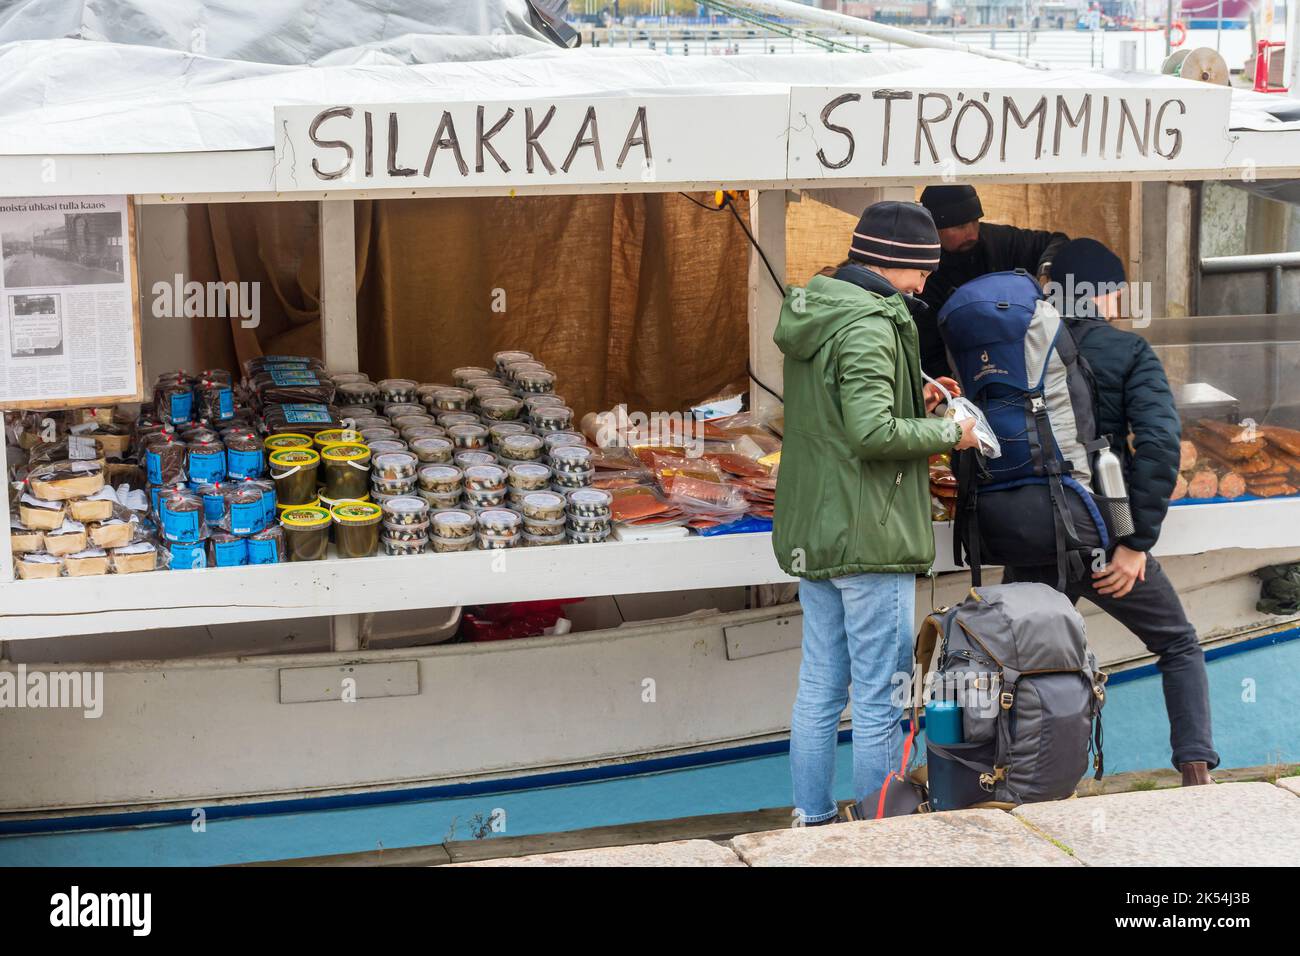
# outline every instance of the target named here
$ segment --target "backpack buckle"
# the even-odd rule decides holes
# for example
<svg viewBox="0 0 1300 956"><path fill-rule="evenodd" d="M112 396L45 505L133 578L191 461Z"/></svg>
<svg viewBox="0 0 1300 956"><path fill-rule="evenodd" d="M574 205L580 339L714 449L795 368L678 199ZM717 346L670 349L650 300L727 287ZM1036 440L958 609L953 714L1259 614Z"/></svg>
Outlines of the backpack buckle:
<svg viewBox="0 0 1300 956"><path fill-rule="evenodd" d="M1032 412L1037 413L1043 412L1046 408L1045 399L1040 395L1035 395L1031 397L1030 404L1030 408Z"/></svg>
<svg viewBox="0 0 1300 956"><path fill-rule="evenodd" d="M1003 710L1009 710L1012 708L1014 701L1014 695L1012 692L1004 691L1000 694L1000 705Z"/></svg>

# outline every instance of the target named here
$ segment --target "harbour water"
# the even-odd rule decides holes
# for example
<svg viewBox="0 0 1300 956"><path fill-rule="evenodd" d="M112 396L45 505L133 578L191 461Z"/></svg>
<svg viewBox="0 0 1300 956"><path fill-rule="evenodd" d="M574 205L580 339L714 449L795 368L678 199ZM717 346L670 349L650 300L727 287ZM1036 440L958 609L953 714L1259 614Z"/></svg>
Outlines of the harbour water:
<svg viewBox="0 0 1300 956"><path fill-rule="evenodd" d="M544 787L370 805L222 817L212 813L200 829L193 821L120 829L0 836L0 866L217 865L399 848L502 835L517 836L707 814L739 812L790 804L789 759L778 744L769 750L710 765L690 766ZM1217 743L1224 768L1300 762L1300 631L1296 630L1214 649L1207 653ZM1112 677L1104 718L1106 769L1110 773L1160 768L1168 765L1168 727L1158 673L1151 664ZM850 799L851 750L846 741L838 751L837 799Z"/></svg>

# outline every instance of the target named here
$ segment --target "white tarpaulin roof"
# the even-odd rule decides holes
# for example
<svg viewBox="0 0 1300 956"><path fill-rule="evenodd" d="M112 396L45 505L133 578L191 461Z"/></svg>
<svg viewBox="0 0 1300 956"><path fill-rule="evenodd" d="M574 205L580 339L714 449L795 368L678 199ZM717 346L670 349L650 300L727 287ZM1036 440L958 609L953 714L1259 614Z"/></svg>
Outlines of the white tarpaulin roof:
<svg viewBox="0 0 1300 956"><path fill-rule="evenodd" d="M338 102L372 103L528 96L551 97L657 93L732 94L785 91L791 86L881 83L1077 87L1157 86L1184 82L1166 76L1086 71L1042 71L967 54L922 49L889 53L682 57L608 49L562 50L532 27L524 0L224 0L220 4L186 0L19 0L0 16L0 155L205 152L272 148L274 106ZM1300 116L1300 103L1254 94L1234 95L1233 127L1249 129L1300 128L1300 123L1281 124L1268 110L1287 104Z"/></svg>

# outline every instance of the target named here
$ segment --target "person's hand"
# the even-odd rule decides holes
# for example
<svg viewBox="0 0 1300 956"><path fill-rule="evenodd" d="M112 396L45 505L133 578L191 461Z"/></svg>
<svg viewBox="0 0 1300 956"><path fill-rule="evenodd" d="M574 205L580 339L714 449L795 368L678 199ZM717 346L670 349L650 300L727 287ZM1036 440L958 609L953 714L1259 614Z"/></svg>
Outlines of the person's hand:
<svg viewBox="0 0 1300 956"><path fill-rule="evenodd" d="M923 391L927 413L932 413L945 399L942 391L936 385L927 382L924 386ZM935 380L954 398L961 396L960 385L953 379L942 375Z"/></svg>
<svg viewBox="0 0 1300 956"><path fill-rule="evenodd" d="M1145 552L1135 551L1120 544L1115 550L1107 566L1102 570L1092 572L1094 588L1099 594L1118 598L1122 598L1130 592L1138 580L1145 581L1145 575L1147 556Z"/></svg>
<svg viewBox="0 0 1300 956"><path fill-rule="evenodd" d="M974 418L968 418L959 423L962 429L962 437L953 448L957 451L979 447L979 440L975 433L976 421Z"/></svg>

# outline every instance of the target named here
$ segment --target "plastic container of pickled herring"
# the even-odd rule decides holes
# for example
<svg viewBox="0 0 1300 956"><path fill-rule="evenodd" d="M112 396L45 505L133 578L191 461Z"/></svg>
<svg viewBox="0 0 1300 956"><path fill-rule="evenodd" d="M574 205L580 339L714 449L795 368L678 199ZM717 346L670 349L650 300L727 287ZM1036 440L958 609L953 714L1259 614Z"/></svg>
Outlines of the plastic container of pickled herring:
<svg viewBox="0 0 1300 956"><path fill-rule="evenodd" d="M599 489L585 488L570 492L567 496L568 502L568 512L570 516L584 518L607 518L611 515L612 497L607 491Z"/></svg>
<svg viewBox="0 0 1300 956"><path fill-rule="evenodd" d="M377 385L367 380L341 383L337 383L336 400L339 404L344 405L366 406L372 408L376 407L380 401L380 390Z"/></svg>
<svg viewBox="0 0 1300 956"><path fill-rule="evenodd" d="M494 371L480 367L474 367L461 367L452 370L452 377L457 387L465 387L468 381L478 378L494 377Z"/></svg>
<svg viewBox="0 0 1300 956"><path fill-rule="evenodd" d="M407 539L395 539L385 535L381 539L382 548L384 553L389 556L410 556L424 553L429 543L429 538L424 535Z"/></svg>
<svg viewBox="0 0 1300 956"><path fill-rule="evenodd" d="M248 564L253 565L282 563L286 558L286 542L284 529L277 525L272 525L247 537Z"/></svg>
<svg viewBox="0 0 1300 956"><path fill-rule="evenodd" d="M505 350L494 353L493 360L498 378L502 376L506 368L511 364L517 362L534 361L534 356L530 352L518 350Z"/></svg>
<svg viewBox="0 0 1300 956"><path fill-rule="evenodd" d="M586 535L604 533L608 533L610 529L610 520L609 516L599 517L581 517L570 514L567 519L567 528L569 533Z"/></svg>
<svg viewBox="0 0 1300 956"><path fill-rule="evenodd" d="M397 540L411 540L417 537L426 537L430 524L429 515L431 510L426 502L415 496L389 499L379 504L384 512L384 519L382 523L382 534ZM391 521L388 507L396 502L403 502L409 500L416 501L423 509L423 520L407 523ZM410 517L410 513L401 513L399 517Z"/></svg>
<svg viewBox="0 0 1300 956"><path fill-rule="evenodd" d="M554 406L544 405L535 407L532 411L530 416L534 429L540 432L568 431L573 428L574 414L572 409L566 406Z"/></svg>
<svg viewBox="0 0 1300 956"><path fill-rule="evenodd" d="M297 433L278 433L267 436L263 442L263 446L268 455L277 451L294 448L311 448L313 443L310 436Z"/></svg>
<svg viewBox="0 0 1300 956"><path fill-rule="evenodd" d="M545 370L546 366L541 362L534 359L509 362L504 368L501 378L511 387L515 387L517 375L521 372L528 371Z"/></svg>
<svg viewBox="0 0 1300 956"><path fill-rule="evenodd" d="M511 435L522 435L531 433L528 425L521 422L499 422L488 425L490 444L495 450L505 437Z"/></svg>
<svg viewBox="0 0 1300 956"><path fill-rule="evenodd" d="M456 387L451 385L443 383L426 383L420 385L417 390L417 397L419 402L427 408L432 408L434 401L433 397L436 392L447 388Z"/></svg>
<svg viewBox="0 0 1300 956"><path fill-rule="evenodd" d="M226 531L213 531L208 540L208 561L210 566L220 567L246 566L249 562L247 544L245 538Z"/></svg>
<svg viewBox="0 0 1300 956"><path fill-rule="evenodd" d="M289 507L282 512L280 520L284 531L286 552L290 562L323 560L327 555L332 521L331 512L319 507Z"/></svg>
<svg viewBox="0 0 1300 956"><path fill-rule="evenodd" d="M458 425L481 425L481 421L475 413L456 411L454 412L442 412L437 415L437 425L445 430Z"/></svg>
<svg viewBox="0 0 1300 956"><path fill-rule="evenodd" d="M502 388L500 380L494 377L484 377L467 380L462 387L468 388L475 393L475 400L479 399L478 391L482 388Z"/></svg>
<svg viewBox="0 0 1300 956"><path fill-rule="evenodd" d="M552 481L553 489L566 494L570 491L588 488L592 483L594 476L594 469L583 472L555 472Z"/></svg>
<svg viewBox="0 0 1300 956"><path fill-rule="evenodd" d="M502 509L489 509L478 514L477 521L480 542L485 546L511 546L521 533L522 517L515 512ZM504 545L492 545L488 542L502 542L509 542Z"/></svg>
<svg viewBox="0 0 1300 956"><path fill-rule="evenodd" d="M444 464L452 462L454 447L451 441L441 437L422 437L412 439L410 449L421 463L428 464L433 463Z"/></svg>
<svg viewBox="0 0 1300 956"><path fill-rule="evenodd" d="M492 385L477 386L473 389L475 402L481 405L482 402L489 399L514 399L515 397L512 391L500 383Z"/></svg>
<svg viewBox="0 0 1300 956"><path fill-rule="evenodd" d="M456 538L447 538L432 536L430 540L431 550L436 553L451 553L471 551L476 549L477 541L475 536Z"/></svg>
<svg viewBox="0 0 1300 956"><path fill-rule="evenodd" d="M532 461L539 461L543 458L544 450L544 441L535 435L527 434L503 436L498 446L499 452L502 458L517 462Z"/></svg>
<svg viewBox="0 0 1300 956"><path fill-rule="evenodd" d="M420 402L398 402L385 404L382 409L383 416L390 420L407 415L427 413L427 409Z"/></svg>
<svg viewBox="0 0 1300 956"><path fill-rule="evenodd" d="M372 453L372 458L380 455L398 453L405 453L409 452L409 446L405 441L398 439L384 439L375 441L366 442Z"/></svg>
<svg viewBox="0 0 1300 956"><path fill-rule="evenodd" d="M484 493L502 493L506 491L508 475L505 469L495 465L480 465L470 467L464 471L464 485L467 492Z"/></svg>
<svg viewBox="0 0 1300 956"><path fill-rule="evenodd" d="M473 393L467 389L456 387L452 387L439 390L433 393L433 406L444 411L464 411L468 409L473 399Z"/></svg>
<svg viewBox="0 0 1300 956"><path fill-rule="evenodd" d="M563 536L566 532L567 524L565 516L551 520L543 520L528 518L526 515L523 519L524 532L545 537L557 535Z"/></svg>
<svg viewBox="0 0 1300 956"><path fill-rule="evenodd" d="M386 480L395 480L410 479L416 477L418 466L418 460L416 456L407 452L387 453L375 456L372 463L372 470L375 477Z"/></svg>
<svg viewBox="0 0 1300 956"><path fill-rule="evenodd" d="M321 453L324 476L324 496L333 499L356 499L366 495L370 476L371 450L364 444L354 442L333 444L325 448Z"/></svg>
<svg viewBox="0 0 1300 956"><path fill-rule="evenodd" d="M446 437L445 429L435 425L425 426L409 427L401 429L401 438L411 446L415 442L422 439L437 438L442 439Z"/></svg>
<svg viewBox="0 0 1300 956"><path fill-rule="evenodd" d="M517 399L508 397L486 397L478 400L478 407L483 420L491 422L515 421L521 417L523 410L523 403Z"/></svg>
<svg viewBox="0 0 1300 956"><path fill-rule="evenodd" d="M489 452L480 450L465 450L455 453L453 460L455 465L463 470L478 465L494 465L498 463L495 455Z"/></svg>
<svg viewBox="0 0 1300 956"><path fill-rule="evenodd" d="M553 392L557 378L554 373L546 369L528 369L517 369L514 380L514 388L521 394L544 394ZM535 408L533 414L537 414Z"/></svg>
<svg viewBox="0 0 1300 956"><path fill-rule="evenodd" d="M523 396L522 400L530 416L535 408L545 406L562 406L567 404L563 397L553 393L545 393L543 394L532 394Z"/></svg>
<svg viewBox="0 0 1300 956"><path fill-rule="evenodd" d="M447 436L456 448L471 449L477 449L486 448L488 444L488 431L484 426L477 424L458 424L447 427Z"/></svg>
<svg viewBox="0 0 1300 956"><path fill-rule="evenodd" d="M373 442L403 440L399 430L387 425L382 426L369 426L358 431L359 440L364 443L369 444Z"/></svg>
<svg viewBox="0 0 1300 956"><path fill-rule="evenodd" d="M271 476L275 483L277 500L282 506L305 505L316 498L317 477L320 461L319 453L309 448L298 447L281 449L270 454L269 461Z"/></svg>
<svg viewBox="0 0 1300 956"><path fill-rule="evenodd" d="M421 427L438 427L436 417L423 413L416 413L394 417L391 426L404 433L407 429Z"/></svg>
<svg viewBox="0 0 1300 956"><path fill-rule="evenodd" d="M383 517L386 526L401 526L424 527L428 524L430 509L428 503L418 497L406 496L389 499L382 505Z"/></svg>
<svg viewBox="0 0 1300 956"><path fill-rule="evenodd" d="M493 492L465 490L465 503L470 510L477 512L488 509L502 508L506 504L507 494L505 490Z"/></svg>
<svg viewBox="0 0 1300 956"><path fill-rule="evenodd" d="M541 436L549 456L556 448L564 446L586 446L586 439L582 434L570 431L553 431Z"/></svg>
<svg viewBox="0 0 1300 956"><path fill-rule="evenodd" d="M522 547L536 547L560 545L565 545L569 541L563 529L559 533L548 535L539 535L525 530L523 534Z"/></svg>
<svg viewBox="0 0 1300 956"><path fill-rule="evenodd" d="M551 449L549 457L550 467L557 473L584 473L593 470L593 451L585 445L564 445Z"/></svg>
<svg viewBox="0 0 1300 956"><path fill-rule="evenodd" d="M545 490L551 479L551 469L545 465L534 463L522 463L511 465L508 469L508 485L510 489L524 492Z"/></svg>
<svg viewBox="0 0 1300 956"><path fill-rule="evenodd" d="M521 501L521 511L525 519L530 519L534 521L551 521L562 520L565 516L567 503L564 497L552 492L540 491L524 495Z"/></svg>
<svg viewBox="0 0 1300 956"><path fill-rule="evenodd" d="M604 542L609 538L610 532L610 528L606 528L602 531L594 532L579 532L571 530L567 532L567 537L570 544L591 544Z"/></svg>
<svg viewBox="0 0 1300 956"><path fill-rule="evenodd" d="M337 502L330 511L334 526L334 536L339 556L346 559L372 556L378 548L380 529L383 513L380 505L359 501Z"/></svg>
<svg viewBox="0 0 1300 956"><path fill-rule="evenodd" d="M451 493L435 493L418 488L417 495L430 504L431 511L439 511L459 509L462 504L463 493L459 490Z"/></svg>
<svg viewBox="0 0 1300 956"><path fill-rule="evenodd" d="M325 376L337 386L355 383L361 383L372 384L368 373L360 372L337 372L329 371Z"/></svg>
<svg viewBox="0 0 1300 956"><path fill-rule="evenodd" d="M452 494L459 495L463 488L463 473L460 468L450 465L439 464L421 467L417 473L418 484L422 490L438 494Z"/></svg>
<svg viewBox="0 0 1300 956"><path fill-rule="evenodd" d="M377 499L381 496L387 498L412 495L416 491L417 482L414 477L406 479L382 479L371 476L371 492Z"/></svg>
<svg viewBox="0 0 1300 956"><path fill-rule="evenodd" d="M378 382L381 399L384 403L410 403L416 401L418 383L412 380L402 379L385 379Z"/></svg>
<svg viewBox="0 0 1300 956"><path fill-rule="evenodd" d="M473 538L477 528L475 516L468 511L457 509L445 509L433 513L430 519L432 534L445 539Z"/></svg>

